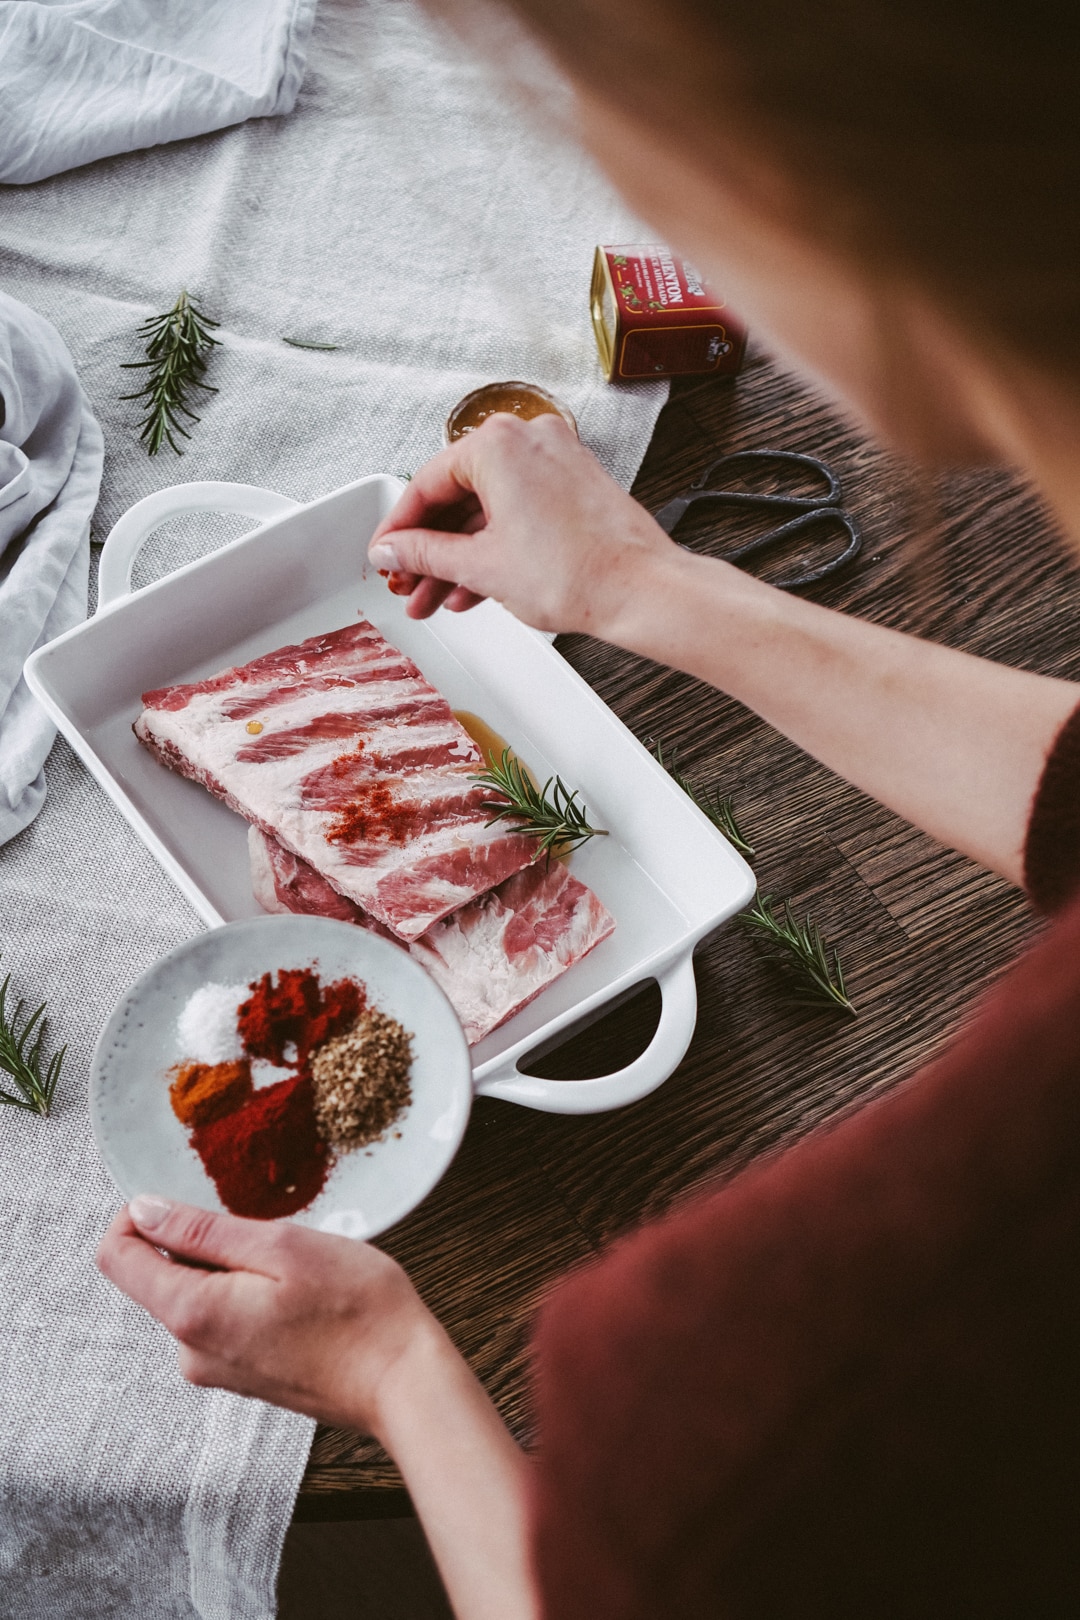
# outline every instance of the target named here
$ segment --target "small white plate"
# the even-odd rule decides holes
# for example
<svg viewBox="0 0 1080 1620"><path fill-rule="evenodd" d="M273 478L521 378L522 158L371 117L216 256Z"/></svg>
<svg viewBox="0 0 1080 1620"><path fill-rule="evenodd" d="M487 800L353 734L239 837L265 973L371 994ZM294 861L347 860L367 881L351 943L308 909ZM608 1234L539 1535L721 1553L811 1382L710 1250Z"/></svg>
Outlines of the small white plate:
<svg viewBox="0 0 1080 1620"><path fill-rule="evenodd" d="M121 998L103 1029L94 1054L90 1083L91 1118L96 1141L110 1174L125 1199L147 1192L217 1210L224 1208L169 1101L168 1069L191 1055L180 1049L176 1019L193 992L206 983L248 983L283 968L314 967L324 983L348 976L365 984L371 1004L401 1022L413 1037L412 1102L388 1139L339 1158L317 1200L291 1218L321 1230L364 1240L386 1230L420 1203L441 1177L456 1153L468 1120L473 1092L470 1054L458 1020L442 990L406 952L378 937L332 919L290 915L236 921L191 939L158 961Z"/></svg>

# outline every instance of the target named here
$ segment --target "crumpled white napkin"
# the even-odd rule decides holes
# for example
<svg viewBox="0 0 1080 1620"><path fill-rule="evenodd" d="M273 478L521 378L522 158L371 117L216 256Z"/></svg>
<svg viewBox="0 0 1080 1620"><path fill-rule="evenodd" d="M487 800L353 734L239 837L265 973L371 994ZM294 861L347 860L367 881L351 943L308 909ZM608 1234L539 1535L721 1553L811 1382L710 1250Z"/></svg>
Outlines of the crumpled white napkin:
<svg viewBox="0 0 1080 1620"><path fill-rule="evenodd" d="M303 78L316 0L0 0L0 183L27 184L104 157L218 130L250 118L291 113Z"/></svg>
<svg viewBox="0 0 1080 1620"><path fill-rule="evenodd" d="M103 465L103 436L84 396L67 349L53 326L27 306L0 292L0 704L0 845L32 821L45 797L44 763L56 731L31 695L21 675L25 659L39 645L79 622L86 616L90 518L97 502Z"/></svg>

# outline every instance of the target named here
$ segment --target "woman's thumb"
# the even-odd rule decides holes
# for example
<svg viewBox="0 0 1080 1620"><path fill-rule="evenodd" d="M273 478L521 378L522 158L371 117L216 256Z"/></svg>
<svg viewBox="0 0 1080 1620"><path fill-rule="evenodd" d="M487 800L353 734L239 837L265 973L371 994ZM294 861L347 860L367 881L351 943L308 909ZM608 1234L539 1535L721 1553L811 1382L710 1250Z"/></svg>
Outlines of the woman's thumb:
<svg viewBox="0 0 1080 1620"><path fill-rule="evenodd" d="M265 1221L246 1220L229 1214L217 1213L186 1204L171 1202L153 1195L138 1195L128 1204L128 1215L138 1231L156 1246L178 1257L225 1269L267 1270L265 1263L258 1264L270 1229Z"/></svg>
<svg viewBox="0 0 1080 1620"><path fill-rule="evenodd" d="M464 583L460 572L470 553L469 536L456 536L432 530L410 529L390 532L374 540L369 549L369 561L379 571L411 574L418 577L427 576L457 584Z"/></svg>

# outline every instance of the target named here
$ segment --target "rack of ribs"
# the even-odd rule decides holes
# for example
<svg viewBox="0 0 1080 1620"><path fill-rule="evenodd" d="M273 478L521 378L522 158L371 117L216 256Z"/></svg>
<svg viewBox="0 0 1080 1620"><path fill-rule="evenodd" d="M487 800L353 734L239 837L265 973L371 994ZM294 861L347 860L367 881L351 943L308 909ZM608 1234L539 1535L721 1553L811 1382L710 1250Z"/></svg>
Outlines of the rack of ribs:
<svg viewBox="0 0 1080 1620"><path fill-rule="evenodd" d="M425 967L447 995L459 1018L471 1046L519 1011L611 933L616 923L597 896L557 861L538 861L432 926L409 946L410 953ZM387 934L385 929L334 889L312 867L254 825L248 833L254 895L264 910L330 916Z"/></svg>
<svg viewBox="0 0 1080 1620"><path fill-rule="evenodd" d="M532 864L536 842L502 821L489 826L489 795L472 778L481 765L481 753L442 697L407 656L391 646L369 622L360 622L276 651L202 681L146 692L134 733L165 765L203 785L320 875L333 890L409 944L433 925Z"/></svg>

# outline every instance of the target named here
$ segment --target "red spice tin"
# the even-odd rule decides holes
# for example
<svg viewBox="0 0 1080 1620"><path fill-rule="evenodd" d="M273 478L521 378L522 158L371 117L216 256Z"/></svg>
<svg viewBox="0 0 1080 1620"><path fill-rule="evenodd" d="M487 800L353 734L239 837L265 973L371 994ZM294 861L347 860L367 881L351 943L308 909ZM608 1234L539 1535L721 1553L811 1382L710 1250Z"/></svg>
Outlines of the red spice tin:
<svg viewBox="0 0 1080 1620"><path fill-rule="evenodd" d="M598 246L595 256L591 292L591 315L602 366L608 381L649 377L737 373L741 369L746 343L746 328L694 268L662 245L644 246Z"/></svg>

